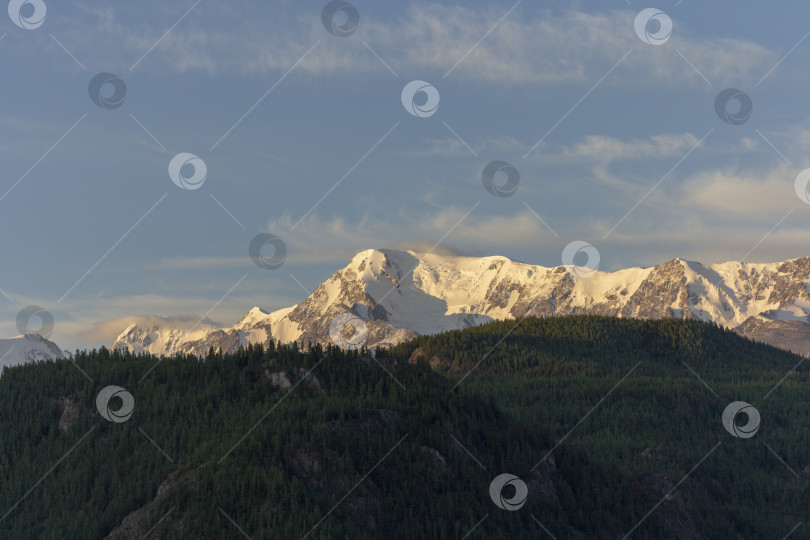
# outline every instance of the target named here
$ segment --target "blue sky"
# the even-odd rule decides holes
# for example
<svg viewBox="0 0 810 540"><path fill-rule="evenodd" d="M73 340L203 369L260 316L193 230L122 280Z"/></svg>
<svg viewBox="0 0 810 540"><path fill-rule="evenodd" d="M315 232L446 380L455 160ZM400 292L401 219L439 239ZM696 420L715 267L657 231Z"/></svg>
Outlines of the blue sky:
<svg viewBox="0 0 810 540"><path fill-rule="evenodd" d="M55 316L54 341L69 348L108 344L129 315L204 315L228 325L255 304L269 310L294 304L362 249L443 244L473 255L501 255L544 266L559 266L564 246L579 239L599 249L602 270L655 264L677 256L706 263L728 260L767 261L810 255L810 206L795 195L794 180L807 167L810 40L806 23L810 9L804 2L767 3L662 1L654 5L672 19L672 36L660 46L643 42L634 31L635 16L649 5L623 1L542 2L352 2L361 19L355 32L344 38L328 33L320 20L324 1L47 2L47 15L39 28L22 30L6 17L0 24L0 67L5 75L0 90L0 290L0 337L16 335L16 314L28 304L41 305ZM261 270L247 254L251 238L264 231L278 235L289 248L285 264L277 270ZM168 164L180 152L194 153L207 164L207 177L200 189L182 190L169 179ZM494 159L511 163L520 173L520 187L512 197L495 197L483 188L480 172ZM414 79L431 83L441 96L437 112L422 119L407 113L401 102L401 90ZM730 86L746 92L755 108L743 125L724 124L714 111L715 96ZM119 76L128 89L122 107L98 108L87 92L92 77L104 71Z"/></svg>

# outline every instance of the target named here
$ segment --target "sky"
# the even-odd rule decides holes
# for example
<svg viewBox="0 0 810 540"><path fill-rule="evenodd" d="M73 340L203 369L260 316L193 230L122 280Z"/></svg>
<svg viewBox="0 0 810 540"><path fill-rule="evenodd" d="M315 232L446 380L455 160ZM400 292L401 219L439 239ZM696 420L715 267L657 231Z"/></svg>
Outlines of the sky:
<svg viewBox="0 0 810 540"><path fill-rule="evenodd" d="M371 248L449 249L472 255L500 255L548 267L560 265L565 246L581 241L598 250L601 270L649 266L677 257L709 263L736 260L768 262L810 255L810 204L795 180L810 165L808 4L800 1L766 2L662 0L652 7L634 0L429 2L198 0L124 2L13 0L0 25L0 160L0 338L18 335L18 314L38 305L54 319L51 339L67 349L109 345L134 315L203 317L230 326L254 305L271 311L297 303L359 251ZM279 238L259 252L267 264L255 264L249 245L261 233ZM486 188L484 170L500 170Z"/></svg>

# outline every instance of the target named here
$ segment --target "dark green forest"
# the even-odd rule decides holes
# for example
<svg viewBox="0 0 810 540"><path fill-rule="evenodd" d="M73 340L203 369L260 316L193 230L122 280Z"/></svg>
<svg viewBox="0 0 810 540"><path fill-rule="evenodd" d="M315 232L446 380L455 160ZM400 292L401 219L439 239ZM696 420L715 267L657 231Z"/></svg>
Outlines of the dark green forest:
<svg viewBox="0 0 810 540"><path fill-rule="evenodd" d="M711 324L680 320L643 320L573 316L501 322L425 337L387 349L349 351L305 344L245 347L230 355L211 350L206 357L180 356L163 359L108 350L78 351L73 359L6 368L0 378L0 538L310 538L314 539L609 538L810 538L810 376L802 357L748 340ZM733 401L746 401L761 413L760 430L751 438L733 437L720 421L724 408ZM518 511L500 509L489 496L490 481L502 473L514 474L526 484L529 496ZM109 385L121 386L135 398L132 416L121 424L104 419L97 410L96 395Z"/></svg>

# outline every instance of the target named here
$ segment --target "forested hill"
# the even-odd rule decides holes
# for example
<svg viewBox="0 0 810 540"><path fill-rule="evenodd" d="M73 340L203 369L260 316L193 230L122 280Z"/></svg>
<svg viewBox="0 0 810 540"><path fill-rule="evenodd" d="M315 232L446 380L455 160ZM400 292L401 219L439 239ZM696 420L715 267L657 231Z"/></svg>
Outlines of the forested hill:
<svg viewBox="0 0 810 540"><path fill-rule="evenodd" d="M226 356L212 351L204 358L181 356L164 360L101 350L75 354L75 366L69 360L6 368L0 382L0 538L410 538L599 538L785 538L808 538L809 511L810 376L800 357L750 341L714 326L686 320L639 320L576 316L501 322L414 340L391 349L343 351L337 349L251 346ZM758 432L746 438L732 436L720 420L726 406L735 401L747 402L762 415ZM505 472L519 478L500 491L508 503L526 485L526 503L510 512L500 498L490 496L491 482ZM117 409L131 397L131 417ZM108 407L97 404L98 396L115 396Z"/></svg>
<svg viewBox="0 0 810 540"><path fill-rule="evenodd" d="M585 315L575 316L534 318L500 321L466 329L419 337L393 348L388 353L399 359L416 352L416 356L427 356L440 371L463 372L473 368L501 374L517 371L552 369L573 362L581 366L590 361L598 361L600 366L621 366L627 361L647 361L665 366L693 361L704 362L720 376L740 375L769 381L774 367L778 373L781 367L773 363L796 363L801 357L761 343L756 343L733 332L724 331L719 325L690 320L656 319L632 319Z"/></svg>

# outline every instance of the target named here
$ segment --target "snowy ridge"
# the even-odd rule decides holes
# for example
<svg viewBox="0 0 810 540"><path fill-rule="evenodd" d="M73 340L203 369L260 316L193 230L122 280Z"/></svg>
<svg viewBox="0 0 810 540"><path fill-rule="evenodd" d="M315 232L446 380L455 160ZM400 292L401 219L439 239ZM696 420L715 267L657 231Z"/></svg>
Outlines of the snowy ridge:
<svg viewBox="0 0 810 540"><path fill-rule="evenodd" d="M0 374L3 367L8 367L41 361L61 359L66 359L71 356L61 349L54 343L38 335L32 335L22 335L8 339L0 339Z"/></svg>
<svg viewBox="0 0 810 540"><path fill-rule="evenodd" d="M630 268L612 272L595 271L590 277L577 277L564 266L549 268L517 262L501 256L482 257L450 256L405 251L372 249L361 252L297 305L270 313L254 306L235 326L221 329L199 324L192 332L160 324L146 329L134 324L125 330L112 346L159 354L182 352L204 354L211 347L228 351L250 342L331 342L329 323L340 314L349 313L363 321L367 333L364 345L373 346L395 344L417 335L463 328L491 321L528 316L548 316L588 313L624 317L658 318L663 317L692 318L712 322L768 342L768 332L790 333L810 353L810 298L807 287L810 277L810 257L775 263L749 263L729 262L704 266L700 263L676 259L648 268ZM784 347L783 336L775 343Z"/></svg>

